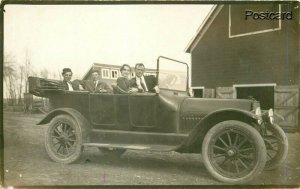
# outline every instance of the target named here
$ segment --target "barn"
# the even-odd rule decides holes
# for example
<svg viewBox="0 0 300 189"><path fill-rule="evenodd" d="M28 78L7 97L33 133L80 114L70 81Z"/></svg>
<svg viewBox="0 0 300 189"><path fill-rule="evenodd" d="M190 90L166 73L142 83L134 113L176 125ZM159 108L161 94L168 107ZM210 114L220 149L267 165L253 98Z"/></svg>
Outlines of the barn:
<svg viewBox="0 0 300 189"><path fill-rule="evenodd" d="M299 111L300 65L299 54L300 41L299 40L299 6L298 2L271 3L255 4L253 2L246 4L235 4L215 5L210 12L186 48L186 52L191 54L191 85L195 97L222 98L254 98L260 101L262 109L274 108L277 122L287 131L295 132L300 130L298 125L300 116Z"/></svg>

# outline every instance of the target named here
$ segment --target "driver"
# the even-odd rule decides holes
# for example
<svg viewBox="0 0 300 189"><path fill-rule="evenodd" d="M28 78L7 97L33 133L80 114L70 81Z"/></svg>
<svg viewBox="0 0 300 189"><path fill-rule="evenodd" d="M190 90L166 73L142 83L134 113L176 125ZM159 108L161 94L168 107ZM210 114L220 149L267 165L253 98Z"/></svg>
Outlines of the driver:
<svg viewBox="0 0 300 189"><path fill-rule="evenodd" d="M139 89L138 90L138 92L145 92L158 93L159 91L159 89L157 85L157 80L155 76L151 75L144 76L145 68L145 67L143 63L137 63L135 66L135 71L136 77L132 78L130 81L131 85L130 87Z"/></svg>

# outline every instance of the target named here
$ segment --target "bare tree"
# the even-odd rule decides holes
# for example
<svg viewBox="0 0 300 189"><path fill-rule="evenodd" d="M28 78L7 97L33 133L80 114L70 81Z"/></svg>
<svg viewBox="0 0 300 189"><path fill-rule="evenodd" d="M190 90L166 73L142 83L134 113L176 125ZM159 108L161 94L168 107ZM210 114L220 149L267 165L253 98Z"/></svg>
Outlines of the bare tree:
<svg viewBox="0 0 300 189"><path fill-rule="evenodd" d="M25 82L25 93L28 93L28 78L30 75L32 67L31 66L31 61L29 55L28 50L26 50L26 56L24 66Z"/></svg>
<svg viewBox="0 0 300 189"><path fill-rule="evenodd" d="M24 80L24 74L25 76L24 70L24 66L20 65L22 66L19 66L20 75L19 90L18 104L22 104L22 98L23 90L24 82L23 84Z"/></svg>
<svg viewBox="0 0 300 189"><path fill-rule="evenodd" d="M60 73L55 71L52 71L51 74L52 79L59 80L61 80L62 79Z"/></svg>
<svg viewBox="0 0 300 189"><path fill-rule="evenodd" d="M40 75L43 79L44 78L48 79L49 73L49 71L45 68L40 71Z"/></svg>
<svg viewBox="0 0 300 189"><path fill-rule="evenodd" d="M7 96L13 105L14 104L15 104L16 91L15 84L14 84L16 76L16 72L14 64L15 63L12 56L8 55L5 55L4 58L3 73L3 77L5 85L6 86L5 91L7 92Z"/></svg>
<svg viewBox="0 0 300 189"><path fill-rule="evenodd" d="M62 76L60 71L58 71L59 80L62 80Z"/></svg>

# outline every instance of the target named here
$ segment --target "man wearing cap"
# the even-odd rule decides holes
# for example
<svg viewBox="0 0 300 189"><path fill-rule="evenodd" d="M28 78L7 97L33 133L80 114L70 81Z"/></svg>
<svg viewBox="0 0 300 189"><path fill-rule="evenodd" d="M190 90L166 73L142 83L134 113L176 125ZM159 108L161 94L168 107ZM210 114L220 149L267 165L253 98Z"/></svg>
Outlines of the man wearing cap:
<svg viewBox="0 0 300 189"><path fill-rule="evenodd" d="M74 89L75 87L71 81L72 77L72 73L73 74L71 69L69 68L63 68L62 74L63 78L63 83L65 91L66 90L72 91L76 90Z"/></svg>
<svg viewBox="0 0 300 189"><path fill-rule="evenodd" d="M63 68L62 74L63 78L63 83L64 89L70 91L79 90L83 90L83 88L79 80L71 81L72 77L73 74L71 69L69 68Z"/></svg>

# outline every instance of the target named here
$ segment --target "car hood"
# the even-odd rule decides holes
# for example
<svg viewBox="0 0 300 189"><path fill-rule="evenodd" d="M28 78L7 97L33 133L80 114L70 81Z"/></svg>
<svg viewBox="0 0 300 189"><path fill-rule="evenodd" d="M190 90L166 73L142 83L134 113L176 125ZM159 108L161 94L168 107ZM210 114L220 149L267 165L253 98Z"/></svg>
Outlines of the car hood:
<svg viewBox="0 0 300 189"><path fill-rule="evenodd" d="M187 98L182 102L180 110L181 114L181 115L196 114L199 116L204 116L208 114L217 110L226 109L239 109L243 110L250 111L252 110L252 106L253 100L239 99L223 99L203 98Z"/></svg>

